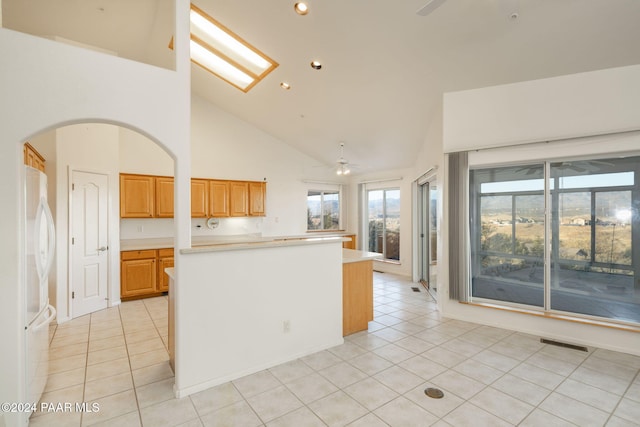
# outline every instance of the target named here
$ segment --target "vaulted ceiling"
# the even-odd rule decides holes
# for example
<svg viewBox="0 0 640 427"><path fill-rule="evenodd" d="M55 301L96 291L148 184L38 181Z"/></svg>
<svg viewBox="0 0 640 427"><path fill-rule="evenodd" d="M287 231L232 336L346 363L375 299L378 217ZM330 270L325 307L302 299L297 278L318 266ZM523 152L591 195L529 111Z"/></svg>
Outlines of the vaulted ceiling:
<svg viewBox="0 0 640 427"><path fill-rule="evenodd" d="M307 0L311 12L301 17L294 12L294 0L195 0L196 5L277 61L281 65L248 93L244 93L195 65L191 68L193 92L325 164L332 165L339 155L339 142L345 141L345 157L371 171L412 166L431 126L437 126L443 93L640 63L640 0L448 0L426 17L415 13L429 0ZM173 55L167 46L173 33L173 0L1 0L4 27L41 36L57 36L116 52L119 56L160 66L172 67ZM318 71L309 66L311 60L320 60L324 67ZM292 85L290 91L280 88L282 80Z"/></svg>

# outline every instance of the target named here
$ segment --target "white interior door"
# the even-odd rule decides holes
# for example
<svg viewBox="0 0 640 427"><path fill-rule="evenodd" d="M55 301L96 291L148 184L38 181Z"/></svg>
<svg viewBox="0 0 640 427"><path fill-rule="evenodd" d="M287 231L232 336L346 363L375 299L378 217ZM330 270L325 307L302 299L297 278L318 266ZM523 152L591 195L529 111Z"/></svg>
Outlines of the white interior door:
<svg viewBox="0 0 640 427"><path fill-rule="evenodd" d="M108 297L108 176L103 174L73 171L72 175L71 208L71 268L72 314L73 318L106 308Z"/></svg>

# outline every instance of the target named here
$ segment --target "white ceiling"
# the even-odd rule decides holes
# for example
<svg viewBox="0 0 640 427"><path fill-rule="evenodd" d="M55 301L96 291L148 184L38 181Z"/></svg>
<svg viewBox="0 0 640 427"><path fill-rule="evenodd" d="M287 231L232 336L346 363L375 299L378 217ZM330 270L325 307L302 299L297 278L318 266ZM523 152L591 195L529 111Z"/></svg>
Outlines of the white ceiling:
<svg viewBox="0 0 640 427"><path fill-rule="evenodd" d="M193 65L192 70L192 91L329 166L339 157L339 142L345 141L345 157L366 171L412 167L430 126L439 126L442 93L640 63L640 0L448 0L427 17L415 14L428 0L307 0L311 10L307 16L296 15L293 9L294 0L196 0L195 4L277 61L281 65L248 93L244 93ZM1 0L3 26L36 35L54 35L116 52L123 57L170 68L174 57L167 47L173 31L172 0ZM323 70L315 71L308 64L316 58L323 63ZM279 82L286 81L293 87L288 92L280 88ZM513 12L520 14L516 20L509 18Z"/></svg>

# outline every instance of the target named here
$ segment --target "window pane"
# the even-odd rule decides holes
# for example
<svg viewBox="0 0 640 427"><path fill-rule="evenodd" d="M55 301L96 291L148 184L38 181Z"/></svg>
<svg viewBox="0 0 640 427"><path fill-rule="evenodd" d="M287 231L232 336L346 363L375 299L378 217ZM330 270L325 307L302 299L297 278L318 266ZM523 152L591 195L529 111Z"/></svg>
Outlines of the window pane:
<svg viewBox="0 0 640 427"><path fill-rule="evenodd" d="M633 200L639 194L636 174L640 157L594 160L583 162L564 162L551 164L551 177L555 188L560 188L560 194L552 197L552 215L558 226L553 230L551 278L551 309L640 323L640 284L636 284L636 272L640 269L638 241L634 241L633 228L639 226L638 208L640 200Z"/></svg>
<svg viewBox="0 0 640 427"><path fill-rule="evenodd" d="M544 306L544 173L543 165L532 165L503 168L495 168L470 171L471 207L472 284L471 293L472 297L482 298L535 306Z"/></svg>
<svg viewBox="0 0 640 427"><path fill-rule="evenodd" d="M386 236L385 259L400 261L400 190L385 190L385 222Z"/></svg>
<svg viewBox="0 0 640 427"><path fill-rule="evenodd" d="M384 215L383 190L372 190L368 192L368 227L369 235L368 241L369 251L374 252L383 253L383 242L384 220Z"/></svg>
<svg viewBox="0 0 640 427"><path fill-rule="evenodd" d="M336 230L340 229L340 195L339 191L323 191L309 190L307 200L307 230Z"/></svg>
<svg viewBox="0 0 640 427"><path fill-rule="evenodd" d="M324 229L331 230L335 230L339 229L339 193L335 192L325 192L322 207L323 205L323 223Z"/></svg>
<svg viewBox="0 0 640 427"><path fill-rule="evenodd" d="M591 194L583 192L572 192L570 193L563 193L558 195L559 235L559 258L569 260L576 260L585 262L589 260L591 256L591 229L590 225L591 219Z"/></svg>
<svg viewBox="0 0 640 427"><path fill-rule="evenodd" d="M512 253L512 196L487 196L481 198L482 238L482 250L489 251Z"/></svg>
<svg viewBox="0 0 640 427"><path fill-rule="evenodd" d="M321 195L317 192L309 191L307 199L307 212L308 216L307 223L307 230L316 230L321 229L322 225L322 220L321 209L322 211Z"/></svg>

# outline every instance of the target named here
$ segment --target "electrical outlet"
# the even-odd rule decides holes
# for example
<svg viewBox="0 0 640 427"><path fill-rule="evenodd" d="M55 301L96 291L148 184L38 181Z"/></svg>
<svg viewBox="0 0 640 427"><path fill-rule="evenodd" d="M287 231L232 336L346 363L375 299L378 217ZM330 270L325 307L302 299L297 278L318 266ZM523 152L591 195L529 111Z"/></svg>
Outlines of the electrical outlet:
<svg viewBox="0 0 640 427"><path fill-rule="evenodd" d="M290 326L291 328L290 322L289 320L285 320L284 322L283 320L283 332L285 333L289 333L290 331Z"/></svg>

